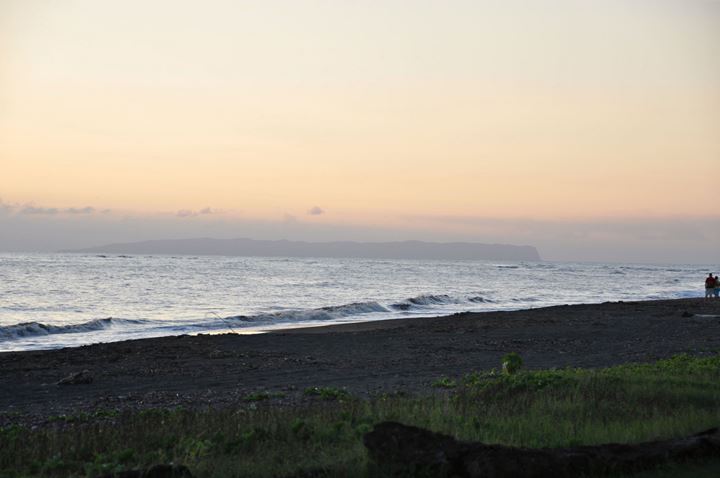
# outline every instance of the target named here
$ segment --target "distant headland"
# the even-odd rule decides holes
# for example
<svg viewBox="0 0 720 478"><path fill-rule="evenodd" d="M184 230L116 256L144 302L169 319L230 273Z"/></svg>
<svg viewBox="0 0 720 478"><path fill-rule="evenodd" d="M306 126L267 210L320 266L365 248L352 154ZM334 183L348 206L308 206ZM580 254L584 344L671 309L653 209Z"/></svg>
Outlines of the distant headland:
<svg viewBox="0 0 720 478"><path fill-rule="evenodd" d="M60 252L86 253L139 254L214 255L276 257L319 257L385 259L428 259L451 260L517 260L540 261L541 257L535 247L503 244L488 244L461 242L440 243L416 241L378 242L359 242L347 241L325 242L313 242L278 240L258 240L243 238L227 239L194 238L190 239L160 240L112 244L81 249L65 250Z"/></svg>

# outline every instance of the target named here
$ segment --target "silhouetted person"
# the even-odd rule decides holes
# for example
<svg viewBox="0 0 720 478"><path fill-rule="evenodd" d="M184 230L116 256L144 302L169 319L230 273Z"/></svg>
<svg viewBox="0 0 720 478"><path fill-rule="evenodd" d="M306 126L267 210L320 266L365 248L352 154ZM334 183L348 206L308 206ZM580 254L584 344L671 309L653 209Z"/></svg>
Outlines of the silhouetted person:
<svg viewBox="0 0 720 478"><path fill-rule="evenodd" d="M714 297L716 298L720 297L720 278L719 280L717 274L714 278L715 282L714 289Z"/></svg>
<svg viewBox="0 0 720 478"><path fill-rule="evenodd" d="M716 282L716 278L714 278L711 272L706 279L705 282L705 298L711 298L714 294L715 286Z"/></svg>

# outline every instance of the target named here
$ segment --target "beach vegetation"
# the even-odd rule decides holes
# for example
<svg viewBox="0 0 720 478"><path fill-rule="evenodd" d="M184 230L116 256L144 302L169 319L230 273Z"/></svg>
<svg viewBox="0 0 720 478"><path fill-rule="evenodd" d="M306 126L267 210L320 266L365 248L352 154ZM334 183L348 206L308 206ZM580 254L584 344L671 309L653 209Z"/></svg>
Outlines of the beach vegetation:
<svg viewBox="0 0 720 478"><path fill-rule="evenodd" d="M410 396L410 393L404 390L396 390L388 392L384 392L375 398L381 400L385 400L401 398L405 398Z"/></svg>
<svg viewBox="0 0 720 478"><path fill-rule="evenodd" d="M467 387L471 387L480 386L486 383L489 379L493 379L498 378L498 371L494 368L488 371L474 371L466 374L462 377L461 382L463 386Z"/></svg>
<svg viewBox="0 0 720 478"><path fill-rule="evenodd" d="M600 369L519 370L512 374L479 371L460 377L444 377L456 384L452 389L439 391L430 386L425 393L380 395L366 399L352 396L344 389L312 387L296 394L294 405L270 403L254 409L244 406L221 409L194 410L181 408L94 414L89 412L83 421L52 421L37 427L12 425L0 428L0 477L35 476L77 476L96 477L109 472L141 468L160 463L182 463L197 477L347 476L352 477L383 476L368 459L361 437L377 423L390 420L449 434L461 440L529 447L558 447L612 443L633 443L688 435L720 425L720 354L703 357L681 355L651 363L623 365ZM649 473L624 476L636 478L680 478L720 476L720 459L701 463L673 463ZM303 397L318 397L326 400L304 400Z"/></svg>
<svg viewBox="0 0 720 478"><path fill-rule="evenodd" d="M119 410L113 410L99 409L91 412L82 412L68 415L66 414L52 415L47 417L48 422L63 422L67 423L78 422L86 422L94 419L103 418L113 418L119 416Z"/></svg>
<svg viewBox="0 0 720 478"><path fill-rule="evenodd" d="M339 388L333 387L309 387L304 390L304 395L309 396L314 396L319 397L325 400L346 400L350 398L350 394L347 390Z"/></svg>
<svg viewBox="0 0 720 478"><path fill-rule="evenodd" d="M511 352L502 357L502 369L504 373L508 375L512 375L518 372L521 368L523 364L523 361L519 354L515 352Z"/></svg>
<svg viewBox="0 0 720 478"><path fill-rule="evenodd" d="M87 476L95 476L121 472L134 462L135 454L134 449L128 448L106 453L96 453L93 460L85 464L84 471Z"/></svg>
<svg viewBox="0 0 720 478"><path fill-rule="evenodd" d="M451 389L457 387L457 382L450 378L446 377L442 377L432 382L431 386L435 388L440 388Z"/></svg>

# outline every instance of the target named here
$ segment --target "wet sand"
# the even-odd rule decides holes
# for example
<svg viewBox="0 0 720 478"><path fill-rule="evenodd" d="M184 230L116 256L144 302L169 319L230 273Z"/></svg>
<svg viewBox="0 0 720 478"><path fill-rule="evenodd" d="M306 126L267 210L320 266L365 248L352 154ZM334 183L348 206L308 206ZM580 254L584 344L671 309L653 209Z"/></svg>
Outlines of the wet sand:
<svg viewBox="0 0 720 478"><path fill-rule="evenodd" d="M195 408L237 406L249 393L260 391L283 392L285 397L273 399L272 403L292 405L309 399L301 392L308 386L342 387L360 397L395 392L426 393L435 379L499 367L501 357L507 352L519 352L528 368L577 367L601 367L630 362L650 361L680 353L705 354L720 351L720 299L682 299L662 301L626 302L553 307L509 312L466 313L443 317L402 319L292 330L258 335L205 335L143 339L56 350L0 353L0 425L23 421L41 422L51 416L103 409L136 409L183 406ZM56 385L63 377L88 369L92 384Z"/></svg>

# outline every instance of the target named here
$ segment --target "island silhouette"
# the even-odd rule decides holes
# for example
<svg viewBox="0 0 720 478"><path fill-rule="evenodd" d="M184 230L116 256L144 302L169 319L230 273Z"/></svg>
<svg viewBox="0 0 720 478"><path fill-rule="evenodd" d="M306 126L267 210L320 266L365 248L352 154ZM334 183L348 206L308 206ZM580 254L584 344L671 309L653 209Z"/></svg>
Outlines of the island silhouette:
<svg viewBox="0 0 720 478"><path fill-rule="evenodd" d="M208 255L276 257L320 257L343 258L394 259L476 260L515 260L538 261L542 260L536 248L524 245L492 244L461 242L438 243L409 240L390 242L356 242L352 241L314 242L279 240L258 240L243 238L226 239L208 238L192 238L190 239L152 240L137 242L111 244L94 247L59 251L76 253Z"/></svg>

